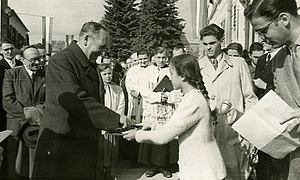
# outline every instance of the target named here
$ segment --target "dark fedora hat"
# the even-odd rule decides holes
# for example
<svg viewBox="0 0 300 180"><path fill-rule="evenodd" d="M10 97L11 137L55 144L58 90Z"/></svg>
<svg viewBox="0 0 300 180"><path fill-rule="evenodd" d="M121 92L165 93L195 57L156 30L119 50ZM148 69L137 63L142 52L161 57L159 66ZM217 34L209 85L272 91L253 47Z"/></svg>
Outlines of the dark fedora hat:
<svg viewBox="0 0 300 180"><path fill-rule="evenodd" d="M22 127L20 131L20 138L23 143L28 147L33 148L35 147L37 142L39 131L39 126L35 125L30 125L29 123L25 123Z"/></svg>

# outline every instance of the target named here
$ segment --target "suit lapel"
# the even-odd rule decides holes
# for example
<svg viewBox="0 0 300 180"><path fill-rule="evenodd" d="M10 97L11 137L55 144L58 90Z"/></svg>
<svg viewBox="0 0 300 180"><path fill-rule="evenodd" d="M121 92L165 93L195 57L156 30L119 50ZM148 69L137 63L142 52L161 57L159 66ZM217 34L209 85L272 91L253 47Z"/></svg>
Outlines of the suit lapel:
<svg viewBox="0 0 300 180"><path fill-rule="evenodd" d="M287 56L287 60L284 65L287 70L286 72L287 78L288 79L293 83L291 83L288 84L288 87L292 96L293 96L293 98L298 105L299 107L300 105L300 93L299 84L298 84L294 74L294 71L292 65L291 57L290 55Z"/></svg>
<svg viewBox="0 0 300 180"><path fill-rule="evenodd" d="M70 49L76 57L79 62L87 69L85 72L86 75L92 78L97 81L98 81L98 76L96 70L96 68L94 68L89 60L85 55L77 44L73 41L70 45Z"/></svg>
<svg viewBox="0 0 300 180"><path fill-rule="evenodd" d="M34 92L34 96L36 96L36 95L39 90L44 84L44 78L45 78L43 73L41 71L37 71L36 78L35 77Z"/></svg>
<svg viewBox="0 0 300 180"><path fill-rule="evenodd" d="M263 69L265 70L263 71L265 72L261 73L261 79L264 80L268 78L269 76L273 74L272 69L272 62L274 60L271 60L271 62L270 62L266 65L265 65Z"/></svg>
<svg viewBox="0 0 300 180"><path fill-rule="evenodd" d="M200 70L209 77L213 79L212 82L213 82L225 71L229 68L233 66L231 60L227 55L223 54L223 56L221 60L218 65L219 66L217 70L215 70L213 66L209 60L207 56L206 56L199 61Z"/></svg>
<svg viewBox="0 0 300 180"><path fill-rule="evenodd" d="M22 78L23 76L22 81L24 81L25 86L28 90L30 94L30 98L31 96L32 98L34 93L33 92L32 83L28 73L27 72L24 66L22 66L20 70L21 76Z"/></svg>
<svg viewBox="0 0 300 180"><path fill-rule="evenodd" d="M10 65L9 65L5 59L1 59L3 60L0 60L0 65L4 67L6 69L11 69Z"/></svg>
<svg viewBox="0 0 300 180"><path fill-rule="evenodd" d="M223 57L219 63L219 66L217 70L217 73L213 81L215 81L224 71L228 69L228 68L233 66L230 58L223 53Z"/></svg>
<svg viewBox="0 0 300 180"><path fill-rule="evenodd" d="M199 64L201 73L205 74L209 77L212 78L216 76L216 71L215 71L213 66L209 60L207 56L203 57L203 58L199 60Z"/></svg>
<svg viewBox="0 0 300 180"><path fill-rule="evenodd" d="M97 81L99 80L98 77L96 70L93 66L89 65L87 70L86 70L85 74L90 77Z"/></svg>

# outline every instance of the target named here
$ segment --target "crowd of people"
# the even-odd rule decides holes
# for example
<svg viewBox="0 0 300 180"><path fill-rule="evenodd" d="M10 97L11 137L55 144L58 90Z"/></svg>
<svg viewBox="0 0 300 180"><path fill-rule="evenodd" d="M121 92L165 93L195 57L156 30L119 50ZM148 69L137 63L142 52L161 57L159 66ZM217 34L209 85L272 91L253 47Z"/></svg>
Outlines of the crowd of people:
<svg viewBox="0 0 300 180"><path fill-rule="evenodd" d="M1 178L12 179L97 179L110 180L114 178L110 171L120 157L129 160L131 169L143 163L150 167L144 175L149 178L161 173L166 179L173 176L171 167L178 164L180 180L200 179L207 180L263 180L282 179L295 180L300 178L300 147L282 159L276 159L259 150L230 127L236 119L229 119L227 114L222 112L224 102L241 115L252 107L267 93L271 90L275 91L283 100L295 110L282 119L281 124L288 123L287 132L299 127L300 108L299 89L299 55L300 19L297 13L297 5L295 0L255 0L245 8L245 15L262 41L252 43L247 52L239 42L234 42L222 49L223 40L226 32L216 24L211 24L200 30L200 39L204 49L204 57L196 57L186 52L182 43L175 46L172 52L166 47L158 45L151 50L140 49L125 60L116 60L104 52L109 41L108 30L98 22L86 22L81 28L78 41L73 41L68 47L49 58L44 47L40 44L28 45L17 51L12 42L5 40L1 41L0 71L1 95L0 130L13 130L12 134L0 144Z"/></svg>

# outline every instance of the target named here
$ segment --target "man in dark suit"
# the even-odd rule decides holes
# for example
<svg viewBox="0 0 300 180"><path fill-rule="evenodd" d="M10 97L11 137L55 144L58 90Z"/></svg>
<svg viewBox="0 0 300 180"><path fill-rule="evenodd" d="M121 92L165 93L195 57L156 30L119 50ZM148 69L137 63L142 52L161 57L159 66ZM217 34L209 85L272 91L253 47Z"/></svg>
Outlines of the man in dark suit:
<svg viewBox="0 0 300 180"><path fill-rule="evenodd" d="M5 71L14 67L22 65L22 61L15 60L15 47L10 40L3 40L0 44L0 52L2 57L3 57L0 61L0 131L6 130L6 112L3 108L2 101L2 88L4 76ZM3 161L3 165L0 171L0 176L7 176L4 174L7 174L7 170L6 168L8 167L7 163L7 159L6 152L7 154L6 145L7 140L6 140L0 144L4 149L3 154L4 159Z"/></svg>
<svg viewBox="0 0 300 180"><path fill-rule="evenodd" d="M29 46L24 48L22 60L24 65L12 69L6 70L3 83L3 106L7 114L7 129L13 131L7 142L7 149L9 172L9 177L14 172L15 166L15 162L19 144L20 135L19 133L23 125L28 122L31 126L32 125L40 124L42 113L42 108L41 104L43 104L45 100L45 78L44 71L39 70L40 55L38 49L33 46ZM27 168L23 169L24 165L22 166L21 170L16 170L22 175L28 177L28 171L29 173L28 164L28 158L22 157L23 158L21 162L25 164ZM25 147L22 149L25 150Z"/></svg>
<svg viewBox="0 0 300 180"><path fill-rule="evenodd" d="M258 58L254 78L254 83L257 88L257 90L256 94L260 100L269 90L275 90L273 78L272 66L273 60L277 58L277 53L278 53L283 49L281 48L276 48Z"/></svg>
<svg viewBox="0 0 300 180"><path fill-rule="evenodd" d="M108 42L108 33L106 28L97 22L87 22L83 26L79 34L79 38L78 42L72 42L66 49L59 52L52 57L46 71L47 86L46 93L46 101L44 114L41 126L39 138L35 156L33 175L33 180L40 179L105 179L101 159L102 152L101 137L101 130L109 131L113 131L117 128L120 121L126 124L126 119L120 120L120 115L104 106L104 89L102 79L97 76L95 58L92 63L90 56L94 53L99 53L104 52Z"/></svg>
<svg viewBox="0 0 300 180"><path fill-rule="evenodd" d="M0 53L1 53L3 57L4 58L0 60L0 103L0 131L6 129L6 113L3 108L2 103L2 87L4 76L5 71L8 69L15 68L13 67L22 65L22 62L17 60L15 60L15 47L10 41L6 40L5 40L1 42L0 47Z"/></svg>

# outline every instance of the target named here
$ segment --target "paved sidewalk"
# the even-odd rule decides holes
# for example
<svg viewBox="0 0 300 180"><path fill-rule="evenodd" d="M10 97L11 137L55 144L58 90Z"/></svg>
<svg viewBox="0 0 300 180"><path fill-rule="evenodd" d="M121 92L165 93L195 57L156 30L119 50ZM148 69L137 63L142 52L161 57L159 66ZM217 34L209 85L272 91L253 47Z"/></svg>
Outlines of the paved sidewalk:
<svg viewBox="0 0 300 180"><path fill-rule="evenodd" d="M174 173L172 178L166 178L160 173L151 178L147 178L144 174L145 174L148 168L148 166L140 164L137 168L130 168L129 165L129 161L124 160L120 159L118 165L112 167L112 176L116 178L118 179L116 180L178 180L178 172Z"/></svg>

